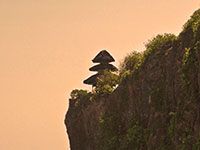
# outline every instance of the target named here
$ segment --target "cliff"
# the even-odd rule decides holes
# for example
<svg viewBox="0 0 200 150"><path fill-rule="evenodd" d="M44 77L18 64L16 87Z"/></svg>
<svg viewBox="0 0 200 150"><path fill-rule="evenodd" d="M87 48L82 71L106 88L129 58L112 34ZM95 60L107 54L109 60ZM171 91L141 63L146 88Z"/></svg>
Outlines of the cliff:
<svg viewBox="0 0 200 150"><path fill-rule="evenodd" d="M70 99L70 104L65 121L70 142L71 150L200 150L200 10L197 10L184 26L183 31L176 37L169 35L159 35L147 45L147 49L143 54L142 59L131 69L129 74L122 80L117 88L109 95L92 97L90 93L83 97L78 97Z"/></svg>

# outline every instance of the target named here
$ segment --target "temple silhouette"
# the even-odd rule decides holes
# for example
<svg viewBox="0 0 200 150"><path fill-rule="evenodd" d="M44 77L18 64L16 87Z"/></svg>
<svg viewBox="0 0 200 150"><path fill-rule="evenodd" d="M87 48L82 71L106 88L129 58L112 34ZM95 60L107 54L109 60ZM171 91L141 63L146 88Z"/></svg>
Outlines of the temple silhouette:
<svg viewBox="0 0 200 150"><path fill-rule="evenodd" d="M96 71L97 73L91 76L82 82L85 84L88 84L93 86L97 86L96 85L98 81L97 78L102 75L103 75L105 70L116 71L118 70L114 65L110 64L110 63L115 61L113 57L105 50L103 50L99 52L92 61L94 63L100 63L88 69L91 71Z"/></svg>

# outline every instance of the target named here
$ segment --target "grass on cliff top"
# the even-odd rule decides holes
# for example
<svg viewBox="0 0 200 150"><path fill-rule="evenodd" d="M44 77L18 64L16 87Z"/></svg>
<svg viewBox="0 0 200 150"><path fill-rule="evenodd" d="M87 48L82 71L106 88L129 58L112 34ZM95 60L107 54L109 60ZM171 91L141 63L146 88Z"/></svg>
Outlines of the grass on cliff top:
<svg viewBox="0 0 200 150"><path fill-rule="evenodd" d="M126 80L131 77L132 74L136 71L142 68L147 63L152 59L156 58L158 54L165 50L171 46L172 46L174 41L179 40L180 40L181 36L183 38L187 41L192 41L196 42L196 47L198 46L200 39L200 9L198 9L198 10L194 12L190 19L184 24L183 29L183 30L177 38L176 35L170 33L160 34L159 34L152 39L148 41L145 45L146 49L145 51L140 53L135 51L134 51L126 56L120 64L120 80L122 81ZM189 34L193 34L189 38L189 35L185 35L184 33L188 34L187 32L191 30L193 32ZM194 43L190 42L189 45L194 45ZM190 38L192 38L194 39L190 39Z"/></svg>
<svg viewBox="0 0 200 150"><path fill-rule="evenodd" d="M166 34L159 34L151 40L148 41L145 45L146 49L145 51L140 53L140 52L133 51L132 53L128 54L120 64L119 75L120 73L120 81L122 82L125 80L135 72L138 70L140 70L149 60L154 59L163 49L167 49L164 47L168 47L172 46L172 44L177 38L174 34L168 33L164 33Z"/></svg>
<svg viewBox="0 0 200 150"><path fill-rule="evenodd" d="M185 23L183 27L183 31L186 30L191 27L192 28L194 33L197 32L198 28L200 24L200 9L199 9L195 11L189 20Z"/></svg>

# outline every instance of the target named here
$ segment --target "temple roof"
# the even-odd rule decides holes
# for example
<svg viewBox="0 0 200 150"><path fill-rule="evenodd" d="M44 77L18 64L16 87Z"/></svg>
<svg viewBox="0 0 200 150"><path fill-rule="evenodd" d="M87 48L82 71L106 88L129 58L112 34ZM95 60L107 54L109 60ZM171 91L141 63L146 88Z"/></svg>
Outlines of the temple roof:
<svg viewBox="0 0 200 150"><path fill-rule="evenodd" d="M106 70L117 71L118 70L114 65L110 64L99 64L94 66L88 69L91 71L95 71L104 70L108 69Z"/></svg>
<svg viewBox="0 0 200 150"><path fill-rule="evenodd" d="M97 55L92 61L95 63L105 63L114 62L115 61L113 57L105 50L101 50L103 51L100 51Z"/></svg>
<svg viewBox="0 0 200 150"><path fill-rule="evenodd" d="M96 85L97 81L97 76L98 78L99 74L98 72L97 74L93 75L82 82L85 84L94 85Z"/></svg>

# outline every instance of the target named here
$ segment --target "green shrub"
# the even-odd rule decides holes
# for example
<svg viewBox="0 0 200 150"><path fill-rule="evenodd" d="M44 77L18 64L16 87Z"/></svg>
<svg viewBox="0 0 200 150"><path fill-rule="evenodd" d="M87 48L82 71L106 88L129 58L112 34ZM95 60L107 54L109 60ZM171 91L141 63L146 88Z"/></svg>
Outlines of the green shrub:
<svg viewBox="0 0 200 150"><path fill-rule="evenodd" d="M138 149L143 145L145 144L146 140L145 134L144 133L144 129L137 124L134 124L132 127L127 130L126 139L127 137L127 144L133 149Z"/></svg>
<svg viewBox="0 0 200 150"><path fill-rule="evenodd" d="M71 99L80 99L88 95L88 91L86 90L79 89L81 90L77 89L76 89L72 91L70 95L71 97Z"/></svg>
<svg viewBox="0 0 200 150"><path fill-rule="evenodd" d="M129 54L124 58L123 62L120 63L120 67L119 71L121 75L122 74L128 70L133 71L138 65L141 59L142 55L141 53L134 51L133 52Z"/></svg>
<svg viewBox="0 0 200 150"><path fill-rule="evenodd" d="M114 91L116 85L119 83L119 79L118 75L115 74L110 71L106 71L108 70L104 71L104 73L100 76L98 78L97 84L95 90L94 90L97 95L104 96L108 95L113 92L113 89Z"/></svg>
<svg viewBox="0 0 200 150"><path fill-rule="evenodd" d="M176 36L173 34L169 33L165 33L163 34L159 34L151 40L147 41L149 42L145 44L146 49L148 50L152 49L150 50L155 50L160 48L167 44L167 43L172 42L176 39Z"/></svg>
<svg viewBox="0 0 200 150"><path fill-rule="evenodd" d="M128 78L131 74L130 70L127 70L123 72L120 76L120 82L122 82L128 79Z"/></svg>
<svg viewBox="0 0 200 150"><path fill-rule="evenodd" d="M193 50L190 48L185 48L185 53L183 57L183 65L188 66L193 65L197 60L196 59L194 50Z"/></svg>
<svg viewBox="0 0 200 150"><path fill-rule="evenodd" d="M185 30L186 30L191 27L194 33L196 33L200 24L200 9L196 11L195 11L189 20L185 23L183 27L184 29Z"/></svg>
<svg viewBox="0 0 200 150"><path fill-rule="evenodd" d="M173 42L178 38L173 34L169 33L165 33L163 34L159 34L151 40L148 41L145 45L146 49L143 53L143 55L141 59L141 61L139 65L140 66L144 64L148 59L152 57L153 58L154 56L154 59L157 55L161 54L162 50L166 50L170 48L168 47L171 47Z"/></svg>
<svg viewBox="0 0 200 150"><path fill-rule="evenodd" d="M116 114L110 113L103 116L104 117L99 118L100 131L102 147L100 148L103 150L114 150L119 149L119 144L120 146L119 139L119 128L118 128L120 123L121 117L119 114Z"/></svg>
<svg viewBox="0 0 200 150"><path fill-rule="evenodd" d="M75 101L75 105L76 107L80 106L84 106L84 107L88 105L89 104L91 99L93 95L92 93L87 91L88 90L81 90L83 89L78 90L80 89L76 89L72 91L70 95L71 96L71 100L74 100Z"/></svg>

